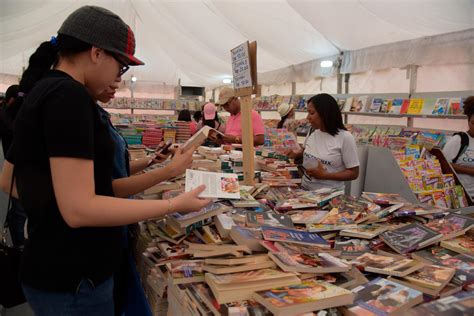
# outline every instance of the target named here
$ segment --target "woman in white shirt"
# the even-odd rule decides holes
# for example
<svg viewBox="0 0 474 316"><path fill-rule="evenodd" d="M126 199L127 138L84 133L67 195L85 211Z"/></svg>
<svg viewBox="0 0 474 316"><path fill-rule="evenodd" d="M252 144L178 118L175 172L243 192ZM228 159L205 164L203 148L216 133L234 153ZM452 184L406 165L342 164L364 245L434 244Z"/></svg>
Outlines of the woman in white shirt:
<svg viewBox="0 0 474 316"><path fill-rule="evenodd" d="M302 182L303 187L308 190L314 190L322 188L339 188L344 189L344 182L357 179L359 174L359 163L356 144L354 137L347 131L343 123L341 112L335 99L331 96L327 94L319 94L308 100L308 113L307 120L311 124L312 128L305 141L304 148L298 152L292 151L287 154L293 159L303 158L303 169L305 170Z"/></svg>
<svg viewBox="0 0 474 316"><path fill-rule="evenodd" d="M452 164L453 168L457 173L461 182L471 197L474 197L474 96L469 96L464 102L464 108L463 110L468 119L468 125L469 129L463 137L467 137L467 146L462 146L462 140L461 135L454 135L446 144L443 150L443 152L448 162Z"/></svg>

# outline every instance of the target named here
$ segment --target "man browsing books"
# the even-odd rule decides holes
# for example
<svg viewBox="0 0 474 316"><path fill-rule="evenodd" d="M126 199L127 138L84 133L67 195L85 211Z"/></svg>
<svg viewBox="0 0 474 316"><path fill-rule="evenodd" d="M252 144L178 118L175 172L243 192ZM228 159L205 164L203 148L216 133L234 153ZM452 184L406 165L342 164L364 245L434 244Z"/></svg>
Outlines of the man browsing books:
<svg viewBox="0 0 474 316"><path fill-rule="evenodd" d="M217 104L222 106L225 110L231 114L231 116L228 120L226 126L225 134L223 141L227 143L235 143L239 144L242 143L242 124L241 107L239 98L235 95L235 91L231 88L225 87L220 92ZM253 109L251 114L252 122L252 126L254 138L254 146L263 145L264 144L264 127L262 119L258 113Z"/></svg>

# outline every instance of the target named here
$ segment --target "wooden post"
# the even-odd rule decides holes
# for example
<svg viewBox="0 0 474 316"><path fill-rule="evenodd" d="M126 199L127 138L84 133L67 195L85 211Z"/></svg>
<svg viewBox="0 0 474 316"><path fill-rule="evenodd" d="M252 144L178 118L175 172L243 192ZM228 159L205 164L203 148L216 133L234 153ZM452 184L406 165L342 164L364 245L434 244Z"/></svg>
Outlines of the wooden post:
<svg viewBox="0 0 474 316"><path fill-rule="evenodd" d="M236 96L240 96L241 110L243 164L244 174L244 184L249 186L254 185L255 170L254 169L254 143L252 121L252 108L251 95L256 94L258 89L257 84L257 74L256 55L257 47L256 42L249 43L248 41L231 50L233 75L233 80Z"/></svg>

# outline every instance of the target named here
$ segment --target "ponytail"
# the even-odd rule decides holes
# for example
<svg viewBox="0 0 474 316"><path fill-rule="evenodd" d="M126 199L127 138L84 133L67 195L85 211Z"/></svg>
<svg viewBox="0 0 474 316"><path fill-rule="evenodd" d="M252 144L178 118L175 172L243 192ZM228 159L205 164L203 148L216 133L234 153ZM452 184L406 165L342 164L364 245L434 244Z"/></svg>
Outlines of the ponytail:
<svg viewBox="0 0 474 316"><path fill-rule="evenodd" d="M19 93L15 99L15 101L8 109L8 115L14 120L23 102L25 96L32 90L34 86L52 67L56 65L60 57L68 57L88 50L92 48L92 45L70 36L59 34L57 38L53 37L51 41L43 42L30 57L28 67L24 72L20 81Z"/></svg>

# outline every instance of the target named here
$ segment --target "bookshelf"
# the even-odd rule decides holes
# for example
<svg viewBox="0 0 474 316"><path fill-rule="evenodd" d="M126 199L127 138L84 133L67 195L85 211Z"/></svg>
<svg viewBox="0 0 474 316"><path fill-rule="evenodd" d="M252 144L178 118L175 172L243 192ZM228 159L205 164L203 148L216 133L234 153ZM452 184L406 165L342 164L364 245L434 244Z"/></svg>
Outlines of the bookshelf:
<svg viewBox="0 0 474 316"><path fill-rule="evenodd" d="M378 147L367 145L368 149L366 167L367 165L364 182L364 191L369 192L394 193L398 193L407 200L413 203L419 203L418 199L410 187L395 158L390 149L382 147ZM462 186L462 184L459 180L457 175L445 158L441 150L437 148L433 148L430 152L440 161L443 173L450 173L454 175L457 184ZM470 208L474 209L473 203L469 195L463 185L463 188Z"/></svg>

